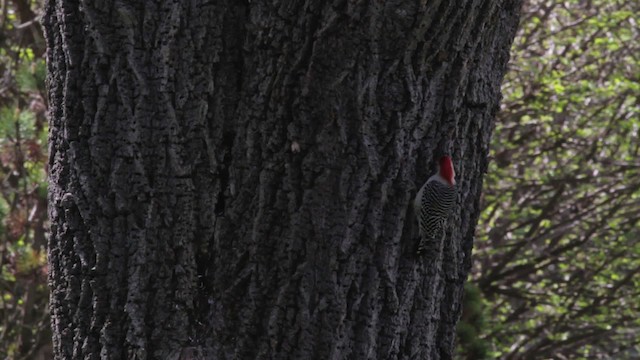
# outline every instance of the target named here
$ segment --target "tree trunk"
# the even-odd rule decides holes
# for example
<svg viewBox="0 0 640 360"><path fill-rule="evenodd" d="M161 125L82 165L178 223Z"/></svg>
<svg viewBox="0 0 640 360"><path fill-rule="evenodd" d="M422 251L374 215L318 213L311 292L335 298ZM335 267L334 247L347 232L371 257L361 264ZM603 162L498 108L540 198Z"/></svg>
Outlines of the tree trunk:
<svg viewBox="0 0 640 360"><path fill-rule="evenodd" d="M48 0L44 20L47 36L50 97L50 202L51 236L49 246L52 321L56 359L397 359L450 359L452 353L464 282L468 272L482 182L494 116L499 107L500 86L519 15L519 0L407 2L301 1L218 1L136 2ZM458 180L458 201L443 241L422 257L415 257L415 221L410 208L416 191L432 172L433 154L452 153Z"/></svg>

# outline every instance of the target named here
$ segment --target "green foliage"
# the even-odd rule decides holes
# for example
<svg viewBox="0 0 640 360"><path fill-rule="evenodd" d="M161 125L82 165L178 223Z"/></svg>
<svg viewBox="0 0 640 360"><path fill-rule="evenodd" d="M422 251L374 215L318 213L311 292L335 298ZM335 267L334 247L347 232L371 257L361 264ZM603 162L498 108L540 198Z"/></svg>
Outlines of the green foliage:
<svg viewBox="0 0 640 360"><path fill-rule="evenodd" d="M629 358L640 352L640 338L633 335L640 331L640 295L638 291L640 272L640 156L639 63L640 46L638 25L640 6L636 1L551 1L531 0L525 5L521 30L513 46L511 69L503 85L504 100L493 138L493 161L485 182L484 211L479 224L475 255L474 280L487 300L488 323L481 337L489 341L495 358Z"/></svg>
<svg viewBox="0 0 640 360"><path fill-rule="evenodd" d="M46 254L47 219L46 204L46 140L47 128L44 78L46 73L42 35L39 25L31 19L40 5L34 2L25 2L18 6L16 2L9 2L1 23L0 66L3 76L0 92L0 259L0 359L28 359L46 355L51 340L49 328Z"/></svg>
<svg viewBox="0 0 640 360"><path fill-rule="evenodd" d="M465 286L465 294L463 304L463 313L457 327L457 334L459 344L457 358L463 358L476 360L489 359L490 343L480 335L486 326L486 317L485 306L480 289L475 285L468 282Z"/></svg>

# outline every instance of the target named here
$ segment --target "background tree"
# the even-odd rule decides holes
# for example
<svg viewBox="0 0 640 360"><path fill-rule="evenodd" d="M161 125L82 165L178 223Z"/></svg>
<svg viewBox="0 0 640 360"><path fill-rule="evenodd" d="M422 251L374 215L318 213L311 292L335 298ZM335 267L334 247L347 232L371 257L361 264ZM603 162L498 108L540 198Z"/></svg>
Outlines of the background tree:
<svg viewBox="0 0 640 360"><path fill-rule="evenodd" d="M475 1L448 3L314 1L304 2L85 2L49 0L45 9L44 24L47 34L50 101L50 207L51 233L49 252L52 320L56 358L170 358L199 356L217 358L450 358L464 281L467 275L491 131L500 96L500 87L519 14L517 1ZM427 258L414 258L413 218L407 214L417 187L427 178L433 154L451 152L457 164L459 199L444 243L436 244Z"/></svg>
<svg viewBox="0 0 640 360"><path fill-rule="evenodd" d="M479 240L476 244L474 279L486 300L484 337L493 347L491 358L637 358L640 354L640 305L638 290L640 286L640 174L638 130L640 126L639 98L640 80L638 19L640 4L636 1L532 1L525 5L520 33L514 44L512 66L504 86L505 99L492 144L493 158L488 173L483 202L484 211L479 228Z"/></svg>

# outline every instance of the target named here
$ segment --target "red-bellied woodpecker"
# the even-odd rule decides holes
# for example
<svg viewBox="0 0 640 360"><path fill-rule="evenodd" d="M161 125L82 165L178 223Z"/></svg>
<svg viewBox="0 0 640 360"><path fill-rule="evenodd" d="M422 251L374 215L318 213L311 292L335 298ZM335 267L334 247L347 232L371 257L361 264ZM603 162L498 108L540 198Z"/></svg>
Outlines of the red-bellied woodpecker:
<svg viewBox="0 0 640 360"><path fill-rule="evenodd" d="M438 236L442 236L445 221L449 217L456 199L455 173L452 161L449 156L442 156L438 162L438 171L426 181L419 191L414 202L415 213L418 219L420 238L417 253L420 254L431 241L435 240Z"/></svg>

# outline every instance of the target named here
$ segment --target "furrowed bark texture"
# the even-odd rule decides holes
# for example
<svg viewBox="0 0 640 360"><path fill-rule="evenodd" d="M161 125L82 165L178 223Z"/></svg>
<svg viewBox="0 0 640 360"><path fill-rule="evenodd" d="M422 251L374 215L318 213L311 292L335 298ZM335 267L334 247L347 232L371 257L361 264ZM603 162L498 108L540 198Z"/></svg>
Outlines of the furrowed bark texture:
<svg viewBox="0 0 640 360"><path fill-rule="evenodd" d="M518 19L519 1L370 1L273 1L192 1L139 2L48 0L44 20L47 35L50 96L50 273L52 321L56 359L451 359L464 281L468 272L479 199L494 116L499 107L499 89ZM416 191L432 172L433 154L452 153L458 178L458 200L444 239L422 258L415 258L415 219L409 209Z"/></svg>

